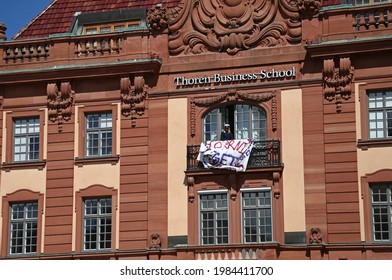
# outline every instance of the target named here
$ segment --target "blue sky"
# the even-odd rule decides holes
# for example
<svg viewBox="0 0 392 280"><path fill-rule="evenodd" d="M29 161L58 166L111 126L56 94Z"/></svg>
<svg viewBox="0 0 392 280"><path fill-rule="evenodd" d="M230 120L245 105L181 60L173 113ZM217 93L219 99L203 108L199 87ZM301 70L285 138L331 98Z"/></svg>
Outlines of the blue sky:
<svg viewBox="0 0 392 280"><path fill-rule="evenodd" d="M8 41L21 29L26 25L42 11L53 0L1 0L0 18L0 22L3 22L7 28L6 33Z"/></svg>

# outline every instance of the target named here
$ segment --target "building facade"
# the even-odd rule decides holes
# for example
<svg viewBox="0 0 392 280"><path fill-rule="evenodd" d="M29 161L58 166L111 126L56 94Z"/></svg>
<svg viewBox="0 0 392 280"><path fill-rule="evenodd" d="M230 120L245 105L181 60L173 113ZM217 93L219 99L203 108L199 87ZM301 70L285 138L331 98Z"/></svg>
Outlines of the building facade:
<svg viewBox="0 0 392 280"><path fill-rule="evenodd" d="M0 25L1 170L0 177L0 254L1 258L62 259L261 259L392 259L392 46L391 42L392 5L390 1L193 0L107 1L55 0L11 40L4 37L5 25ZM252 139L253 148L249 151L247 169L239 171L204 167L198 152L205 146L222 146L239 152L248 139ZM213 160L221 164L232 163L237 159L229 154L215 154ZM233 140L219 141L224 125L230 125Z"/></svg>

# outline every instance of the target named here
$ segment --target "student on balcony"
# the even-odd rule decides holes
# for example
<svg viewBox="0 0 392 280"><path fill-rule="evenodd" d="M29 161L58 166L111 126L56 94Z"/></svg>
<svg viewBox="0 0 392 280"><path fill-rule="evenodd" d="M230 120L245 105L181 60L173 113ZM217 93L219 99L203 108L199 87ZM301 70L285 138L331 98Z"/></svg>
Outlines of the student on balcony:
<svg viewBox="0 0 392 280"><path fill-rule="evenodd" d="M234 138L234 137L230 130L230 125L226 123L224 126L224 130L221 133L220 140L222 141L229 140L233 140Z"/></svg>

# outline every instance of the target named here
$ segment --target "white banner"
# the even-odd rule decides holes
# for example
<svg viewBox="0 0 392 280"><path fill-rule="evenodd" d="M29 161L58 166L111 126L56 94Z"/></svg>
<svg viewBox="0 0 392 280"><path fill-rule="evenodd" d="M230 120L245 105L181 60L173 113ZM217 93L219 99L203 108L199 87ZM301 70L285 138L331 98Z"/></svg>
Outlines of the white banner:
<svg viewBox="0 0 392 280"><path fill-rule="evenodd" d="M227 169L234 170L238 172L244 171L246 170L248 161L253 147L254 141L253 139L240 139L236 140L216 141L207 141L206 144L202 143L201 142L199 154L197 159L202 162L205 168L210 168Z"/></svg>

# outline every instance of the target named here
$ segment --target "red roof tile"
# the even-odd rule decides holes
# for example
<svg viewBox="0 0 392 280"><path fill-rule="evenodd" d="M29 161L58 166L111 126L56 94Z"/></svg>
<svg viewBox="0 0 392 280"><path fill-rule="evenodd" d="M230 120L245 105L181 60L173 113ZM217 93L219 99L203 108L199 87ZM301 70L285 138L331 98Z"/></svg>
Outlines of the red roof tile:
<svg viewBox="0 0 392 280"><path fill-rule="evenodd" d="M159 3L162 3L164 7L168 8L176 6L181 0L53 0L43 12L42 12L35 18L16 35L15 35L13 39L21 40L24 39L48 37L46 36L57 33L64 33L68 32L74 15L76 12L89 13L123 9L140 8L149 8L153 7Z"/></svg>

